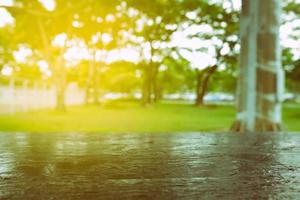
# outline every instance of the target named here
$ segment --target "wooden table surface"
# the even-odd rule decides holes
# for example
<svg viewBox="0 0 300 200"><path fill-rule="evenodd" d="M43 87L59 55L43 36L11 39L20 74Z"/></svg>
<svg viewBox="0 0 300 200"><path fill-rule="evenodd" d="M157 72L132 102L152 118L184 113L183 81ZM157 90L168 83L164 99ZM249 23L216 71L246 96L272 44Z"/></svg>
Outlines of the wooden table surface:
<svg viewBox="0 0 300 200"><path fill-rule="evenodd" d="M81 199L268 199L296 199L300 197L300 134L242 134L220 133L202 133L126 134L53 133L49 134L30 133L0 133L0 200L10 199L68 199L72 200Z"/></svg>

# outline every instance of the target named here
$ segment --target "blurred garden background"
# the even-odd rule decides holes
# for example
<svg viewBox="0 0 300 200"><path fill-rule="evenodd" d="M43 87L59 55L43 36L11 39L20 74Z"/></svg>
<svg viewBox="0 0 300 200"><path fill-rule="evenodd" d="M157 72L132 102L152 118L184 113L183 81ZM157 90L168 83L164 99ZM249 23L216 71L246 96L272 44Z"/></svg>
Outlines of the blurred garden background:
<svg viewBox="0 0 300 200"><path fill-rule="evenodd" d="M241 2L237 0L115 0L111 1L103 0L0 0L0 131L55 132L140 132L227 131L235 119L235 106L240 47L239 38L239 30ZM286 87L284 98L283 114L284 124L289 131L300 131L300 101L300 8L298 0L284 0L283 4L282 23L280 31L280 39L282 47L282 64L285 71Z"/></svg>

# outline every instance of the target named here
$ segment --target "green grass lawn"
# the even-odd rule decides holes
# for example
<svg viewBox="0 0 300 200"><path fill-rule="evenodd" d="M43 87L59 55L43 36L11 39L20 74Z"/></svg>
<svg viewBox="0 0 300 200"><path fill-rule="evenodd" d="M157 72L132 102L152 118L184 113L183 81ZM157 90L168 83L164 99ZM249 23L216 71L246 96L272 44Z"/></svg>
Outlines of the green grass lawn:
<svg viewBox="0 0 300 200"><path fill-rule="evenodd" d="M198 108L194 107L190 104L179 102L166 102L160 103L152 107L142 108L139 103L135 102L113 101L100 106L79 106L71 107L64 113L51 110L44 110L25 113L20 113L13 115L0 115L0 131L14 131L37 132L128 132L165 132L218 131L227 131L234 120L235 116L235 111L233 106L209 106ZM300 131L300 105L291 104L285 105L284 112L285 124L290 131Z"/></svg>

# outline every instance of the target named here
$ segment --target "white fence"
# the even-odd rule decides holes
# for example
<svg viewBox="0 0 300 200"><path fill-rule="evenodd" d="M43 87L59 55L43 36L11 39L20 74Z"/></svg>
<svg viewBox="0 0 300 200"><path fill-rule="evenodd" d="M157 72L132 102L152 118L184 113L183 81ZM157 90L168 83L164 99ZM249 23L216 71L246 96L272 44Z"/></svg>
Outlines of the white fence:
<svg viewBox="0 0 300 200"><path fill-rule="evenodd" d="M56 92L54 87L50 88L43 85L37 85L37 84L33 87L27 87L25 83L21 86L16 87L12 82L9 86L0 86L0 114L10 113L12 114L16 112L25 112L31 110L36 110L44 108L54 108L56 104ZM74 84L71 84L67 87L65 99L66 105L79 105L84 103L85 96L84 91L80 89Z"/></svg>

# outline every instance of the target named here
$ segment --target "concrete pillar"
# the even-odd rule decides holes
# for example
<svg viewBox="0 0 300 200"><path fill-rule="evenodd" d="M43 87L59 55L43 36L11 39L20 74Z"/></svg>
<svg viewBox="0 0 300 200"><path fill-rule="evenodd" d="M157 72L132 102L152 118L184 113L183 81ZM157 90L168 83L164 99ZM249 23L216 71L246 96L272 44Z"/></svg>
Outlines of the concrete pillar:
<svg viewBox="0 0 300 200"><path fill-rule="evenodd" d="M281 111L281 104L284 94L284 74L281 65L281 52L279 40L279 32L281 11L280 0L242 0L242 8L240 32L241 44L240 69L237 94L237 120L233 125L232 130L240 132L269 132L280 131L282 126Z"/></svg>
<svg viewBox="0 0 300 200"><path fill-rule="evenodd" d="M8 96L10 96L9 101L9 112L10 114L14 114L16 111L16 106L15 91L15 80L12 76L10 79L9 86L9 91L10 95Z"/></svg>

